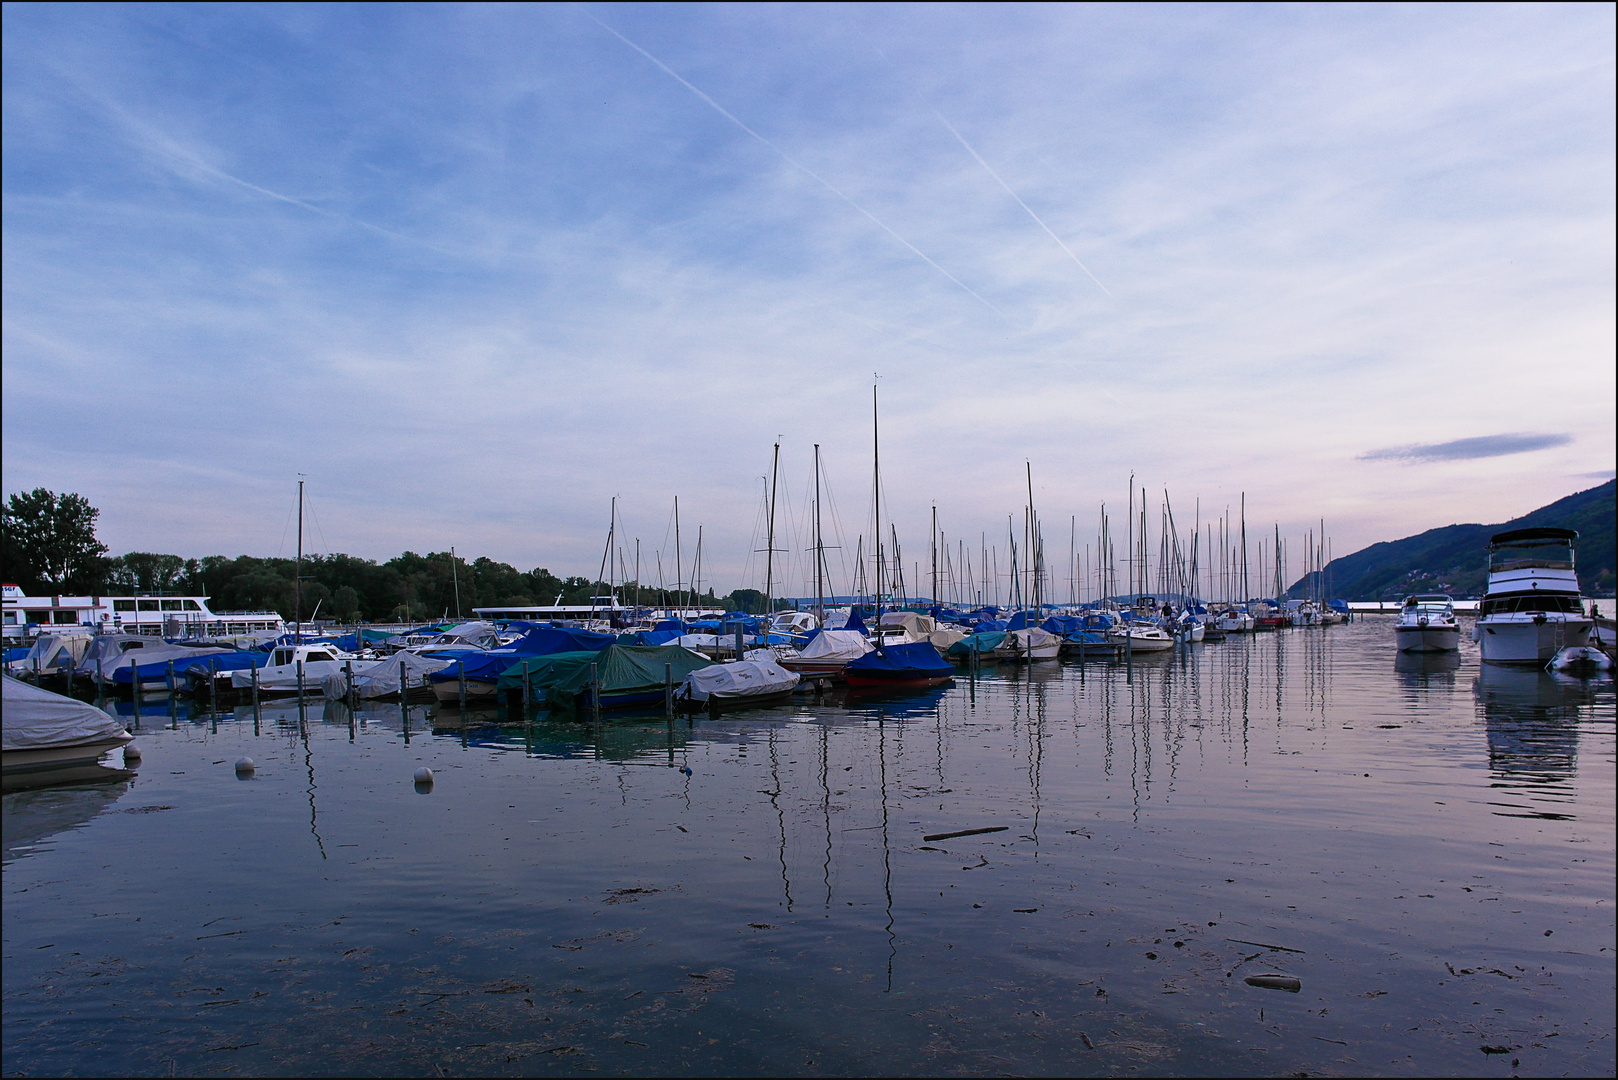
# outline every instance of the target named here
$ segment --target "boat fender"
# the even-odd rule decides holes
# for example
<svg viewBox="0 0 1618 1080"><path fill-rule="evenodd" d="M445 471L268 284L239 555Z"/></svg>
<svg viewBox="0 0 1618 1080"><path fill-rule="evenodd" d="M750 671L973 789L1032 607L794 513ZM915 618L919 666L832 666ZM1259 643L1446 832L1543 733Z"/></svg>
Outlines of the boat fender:
<svg viewBox="0 0 1618 1080"><path fill-rule="evenodd" d="M142 756L140 749L134 744L129 744L125 746L123 755L126 763L137 763L141 760Z"/></svg>
<svg viewBox="0 0 1618 1080"><path fill-rule="evenodd" d="M256 763L249 757L240 757L235 763L234 770L238 775L251 774L256 771Z"/></svg>

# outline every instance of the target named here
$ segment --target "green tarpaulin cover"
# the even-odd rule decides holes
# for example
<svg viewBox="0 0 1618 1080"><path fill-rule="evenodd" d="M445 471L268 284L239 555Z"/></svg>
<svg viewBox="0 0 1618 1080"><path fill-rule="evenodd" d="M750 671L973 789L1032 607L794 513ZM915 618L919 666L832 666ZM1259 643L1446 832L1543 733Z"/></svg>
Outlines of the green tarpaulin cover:
<svg viewBox="0 0 1618 1080"><path fill-rule="evenodd" d="M497 691L521 690L525 677L531 673L530 685L536 700L543 700L553 709L572 709L576 698L589 687L591 663L595 663L603 698L619 695L660 691L665 685L665 665L669 667L674 686L678 686L690 672L712 665L713 660L680 646L630 646L614 645L600 652L574 652L527 658L507 669L497 682Z"/></svg>

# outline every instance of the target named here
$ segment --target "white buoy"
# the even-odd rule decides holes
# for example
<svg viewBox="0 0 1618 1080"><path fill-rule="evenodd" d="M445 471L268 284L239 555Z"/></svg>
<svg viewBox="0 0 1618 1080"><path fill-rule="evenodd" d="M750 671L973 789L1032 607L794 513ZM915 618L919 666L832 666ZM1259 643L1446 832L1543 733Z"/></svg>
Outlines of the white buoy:
<svg viewBox="0 0 1618 1080"><path fill-rule="evenodd" d="M137 746L133 744L127 744L124 748L123 755L126 763L139 762L142 756L141 752Z"/></svg>
<svg viewBox="0 0 1618 1080"><path fill-rule="evenodd" d="M431 784L434 780L434 775L431 769L427 767L419 767L414 773L413 782Z"/></svg>
<svg viewBox="0 0 1618 1080"><path fill-rule="evenodd" d="M235 771L238 773L253 773L256 769L256 765L250 757L242 757L235 762Z"/></svg>

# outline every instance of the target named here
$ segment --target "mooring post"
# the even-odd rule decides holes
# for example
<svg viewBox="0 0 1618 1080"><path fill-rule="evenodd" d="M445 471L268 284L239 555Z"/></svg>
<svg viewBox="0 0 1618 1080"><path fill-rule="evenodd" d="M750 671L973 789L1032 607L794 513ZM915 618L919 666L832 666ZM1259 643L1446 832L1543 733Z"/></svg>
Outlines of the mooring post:
<svg viewBox="0 0 1618 1080"><path fill-rule="evenodd" d="M217 659L209 658L209 679L210 711L213 715L218 715L217 700L218 689L217 670Z"/></svg>
<svg viewBox="0 0 1618 1080"><path fill-rule="evenodd" d="M401 660L399 667L399 699L401 707L401 719L406 724L407 738L408 742L408 726L407 703L408 687L405 661Z"/></svg>
<svg viewBox="0 0 1618 1080"><path fill-rule="evenodd" d="M174 661L168 660L166 666L166 672L167 692L172 697L175 692L175 677Z"/></svg>
<svg viewBox="0 0 1618 1080"><path fill-rule="evenodd" d="M672 722L673 716L673 700L672 663L666 663L664 684L665 696L665 710L666 720Z"/></svg>
<svg viewBox="0 0 1618 1080"><path fill-rule="evenodd" d="M589 675L592 721L599 723L601 708L598 663L590 663Z"/></svg>
<svg viewBox="0 0 1618 1080"><path fill-rule="evenodd" d="M744 650L743 623L737 621L735 632L735 657L738 661L742 659L744 654ZM766 644L768 644L768 632L766 628Z"/></svg>
<svg viewBox="0 0 1618 1080"><path fill-rule="evenodd" d="M465 669L465 661L464 658L458 661L459 681L459 707L463 715L466 709L467 687Z"/></svg>
<svg viewBox="0 0 1618 1080"><path fill-rule="evenodd" d="M1126 682L1132 682L1132 630L1126 623L1125 634L1126 678Z"/></svg>
<svg viewBox="0 0 1618 1080"><path fill-rule="evenodd" d="M132 695L135 708L135 716L139 716L142 699L140 681L138 677L138 667L133 656L129 656L129 668L131 676Z"/></svg>
<svg viewBox="0 0 1618 1080"><path fill-rule="evenodd" d="M301 705L304 694L304 662L300 659L295 662L296 686L297 694Z"/></svg>
<svg viewBox="0 0 1618 1080"><path fill-rule="evenodd" d="M522 680L522 690L521 697L525 724L530 716L531 706L531 671L526 660L521 661L523 669Z"/></svg>
<svg viewBox="0 0 1618 1080"><path fill-rule="evenodd" d="M76 661L67 665L66 669L66 673L68 696L73 696L75 665ZM71 653L69 655L71 660Z"/></svg>
<svg viewBox="0 0 1618 1080"><path fill-rule="evenodd" d="M256 657L250 658L252 705L256 723L259 713L259 703L260 693L259 675Z"/></svg>

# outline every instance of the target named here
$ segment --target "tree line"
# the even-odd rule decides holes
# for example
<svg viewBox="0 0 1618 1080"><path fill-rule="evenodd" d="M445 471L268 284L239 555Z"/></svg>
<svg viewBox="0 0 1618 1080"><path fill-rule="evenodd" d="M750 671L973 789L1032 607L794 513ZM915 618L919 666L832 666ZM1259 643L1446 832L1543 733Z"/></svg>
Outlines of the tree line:
<svg viewBox="0 0 1618 1080"><path fill-rule="evenodd" d="M104 595L157 592L208 596L213 611L274 610L287 619L333 618L342 621L422 621L471 614L476 607L588 604L591 596L607 594L605 583L575 575L561 578L544 567L525 572L485 557L470 560L445 552L403 553L383 563L344 554L305 556L301 569L301 613L297 602L299 569L296 559L214 555L196 559L144 551L112 556L94 534L99 511L78 493L59 495L41 488L11 495L0 512L0 576L32 595ZM744 589L719 598L712 588L698 597L630 583L617 583L613 590L622 602L663 608L683 603L755 612L764 610L762 593Z"/></svg>

